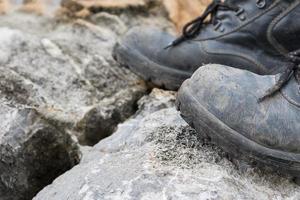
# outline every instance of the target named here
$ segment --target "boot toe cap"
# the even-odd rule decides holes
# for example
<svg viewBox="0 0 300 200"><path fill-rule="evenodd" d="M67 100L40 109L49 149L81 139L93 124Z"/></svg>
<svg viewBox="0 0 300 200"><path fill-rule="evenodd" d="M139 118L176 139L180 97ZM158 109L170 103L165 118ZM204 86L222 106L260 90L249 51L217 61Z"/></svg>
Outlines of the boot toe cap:
<svg viewBox="0 0 300 200"><path fill-rule="evenodd" d="M179 92L179 96L186 94L181 94L183 90L189 91L189 94L210 113L229 127L245 137L257 143L269 148L291 152L300 152L300 135L299 131L300 109L291 104L279 93L272 98L261 103L258 102L259 97L263 96L264 92L272 86L275 82L275 76L260 76L250 72L246 71L218 65L208 65L197 70L191 79L185 82Z"/></svg>

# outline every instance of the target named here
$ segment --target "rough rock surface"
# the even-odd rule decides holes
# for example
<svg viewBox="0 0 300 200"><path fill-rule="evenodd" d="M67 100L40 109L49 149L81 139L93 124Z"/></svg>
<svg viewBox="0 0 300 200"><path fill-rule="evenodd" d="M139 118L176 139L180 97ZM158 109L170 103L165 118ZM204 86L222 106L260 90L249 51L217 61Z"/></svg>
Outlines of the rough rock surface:
<svg viewBox="0 0 300 200"><path fill-rule="evenodd" d="M121 12L129 8L131 12L135 12L137 10L145 10L149 11L154 7L162 7L161 12L165 12L167 17L176 25L178 33L180 32L185 24L199 16L211 2L211 0L62 0L62 7L58 13L71 17L76 17L83 18L87 17L96 12L100 10L113 10L119 12Z"/></svg>
<svg viewBox="0 0 300 200"><path fill-rule="evenodd" d="M121 68L115 63L111 57L111 50L117 38L116 34L107 28L101 28L84 21L79 21L72 25L54 25L47 21L40 22L36 27L25 27L31 24L28 20L22 23L22 18L29 17L32 23L35 19L28 16L24 16L13 20L18 21L15 26L6 27L9 22L2 18L4 27L0 25L1 42L0 47L1 51L0 60L3 79L1 90L7 98L11 98L20 104L37 107L42 112L49 118L59 121L69 127L77 130L77 134L81 143L86 144L92 144L98 141L112 132L104 127L94 127L97 123L94 121L105 122L111 130L121 121L125 119L135 112L134 107L136 101L145 93L146 89L142 81L126 69ZM18 83L22 89L18 90L12 88L13 94L9 93L9 89L5 89L8 85L8 81L13 84ZM43 29L44 32L40 31L44 23L51 24ZM18 23L23 24L22 30L16 29ZM29 28L29 32L24 30Z"/></svg>
<svg viewBox="0 0 300 200"><path fill-rule="evenodd" d="M0 199L7 200L29 199L56 177L76 164L80 158L80 152L78 142L83 145L92 145L113 132L117 125L135 113L137 108L136 103L147 91L145 83L128 70L119 67L112 57L111 50L121 34L132 25L149 23L158 26L168 26L168 22L160 16L153 16L148 21L145 12L140 18L137 13L130 24L123 20L130 20L131 16L123 19L119 16L103 12L92 17L93 22L79 20L69 23L63 23L51 18L20 13L13 13L0 17L0 129Z"/></svg>
<svg viewBox="0 0 300 200"><path fill-rule="evenodd" d="M58 126L53 122L46 120L35 108L22 106L11 105L7 100L0 99L0 117L1 121L0 126L0 200L23 199L29 199L42 188L40 187L48 184L60 174L77 164L80 158L80 153L77 145L63 127Z"/></svg>
<svg viewBox="0 0 300 200"><path fill-rule="evenodd" d="M56 200L60 199L85 200L111 199L134 200L140 200L155 199L159 200L174 199L182 200L189 199L258 199L262 200L277 199L300 199L300 188L290 181L288 177L284 177L268 172L248 167L238 168L229 161L221 150L202 141L197 133L193 130L183 121L174 107L164 108L171 106L174 99L172 95L157 90L147 98L143 98L139 105L140 109L136 116L119 126L118 130L110 137L100 142L85 154L81 163L54 181L52 185L48 186L37 195L33 200Z"/></svg>
<svg viewBox="0 0 300 200"><path fill-rule="evenodd" d="M100 11L106 11L116 13L143 13L141 12L147 13L151 12L150 10L155 7L155 10L159 9L160 12L164 11L158 7L161 7L160 0L62 0L61 3L62 7L58 11L58 15L62 17L62 16L74 18L86 18Z"/></svg>

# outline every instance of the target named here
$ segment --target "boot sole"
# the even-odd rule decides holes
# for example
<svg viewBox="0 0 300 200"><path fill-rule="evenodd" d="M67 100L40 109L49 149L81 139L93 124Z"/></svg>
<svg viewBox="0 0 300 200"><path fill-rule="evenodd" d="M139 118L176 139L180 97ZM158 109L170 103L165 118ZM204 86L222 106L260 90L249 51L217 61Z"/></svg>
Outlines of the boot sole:
<svg viewBox="0 0 300 200"><path fill-rule="evenodd" d="M122 66L128 68L146 81L155 85L160 88L171 90L178 90L181 85L186 79L190 78L192 74L187 72L170 68L156 63L152 61L138 51L126 46L121 44L117 44L113 51L113 56L116 61Z"/></svg>
<svg viewBox="0 0 300 200"><path fill-rule="evenodd" d="M294 176L296 184L300 184L300 154L271 149L261 145L247 138L229 127L202 106L193 95L193 92L186 87L181 87L178 93L176 103L177 108L181 113L182 118L201 135L205 139L210 140L212 144L214 144L218 146L228 153L233 160L241 160L256 166L268 168L285 173Z"/></svg>

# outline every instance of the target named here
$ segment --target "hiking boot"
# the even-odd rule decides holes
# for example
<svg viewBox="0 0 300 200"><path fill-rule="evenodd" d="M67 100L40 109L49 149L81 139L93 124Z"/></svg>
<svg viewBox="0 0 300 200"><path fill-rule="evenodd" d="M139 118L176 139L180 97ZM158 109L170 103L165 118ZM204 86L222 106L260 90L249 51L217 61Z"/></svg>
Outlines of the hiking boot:
<svg viewBox="0 0 300 200"><path fill-rule="evenodd" d="M177 100L177 106L183 117L203 138L210 139L215 144L219 146L235 158L251 161L258 164L270 166L274 169L289 173L296 177L300 177L300 69L300 51L288 55L290 63L286 65L286 69L281 75L269 75L263 76L244 70L218 65L211 65L203 67L197 70L191 79L184 82L178 93Z"/></svg>
<svg viewBox="0 0 300 200"><path fill-rule="evenodd" d="M286 64L284 57L286 53L298 49L300 45L300 21L296 19L300 18L300 2L296 0L227 0L223 2L215 0L207 8L203 15L189 23L185 26L181 37L177 38L170 34L155 28L151 28L137 27L128 32L119 44L117 44L114 50L114 56L121 64L126 66L146 80L151 82L160 87L175 90L201 66L204 64L214 63L226 65L251 71L258 74L265 75L275 74L283 70L281 66Z"/></svg>

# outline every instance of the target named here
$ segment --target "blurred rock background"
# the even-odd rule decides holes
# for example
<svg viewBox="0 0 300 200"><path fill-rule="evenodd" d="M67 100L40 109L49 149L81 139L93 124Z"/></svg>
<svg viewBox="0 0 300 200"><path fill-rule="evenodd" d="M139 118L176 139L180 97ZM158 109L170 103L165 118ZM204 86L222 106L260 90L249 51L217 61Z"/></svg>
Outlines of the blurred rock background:
<svg viewBox="0 0 300 200"><path fill-rule="evenodd" d="M9 12L14 9L18 8L23 11L28 12L32 12L38 14L46 14L53 13L56 9L60 10L55 14L65 14L71 17L85 18L89 16L93 13L106 9L116 10L118 9L144 7L151 4L154 5L154 4L159 5L164 7L168 14L169 19L176 25L178 31L182 28L185 23L200 15L200 14L205 8L209 4L210 0L0 0L0 13L4 13Z"/></svg>

